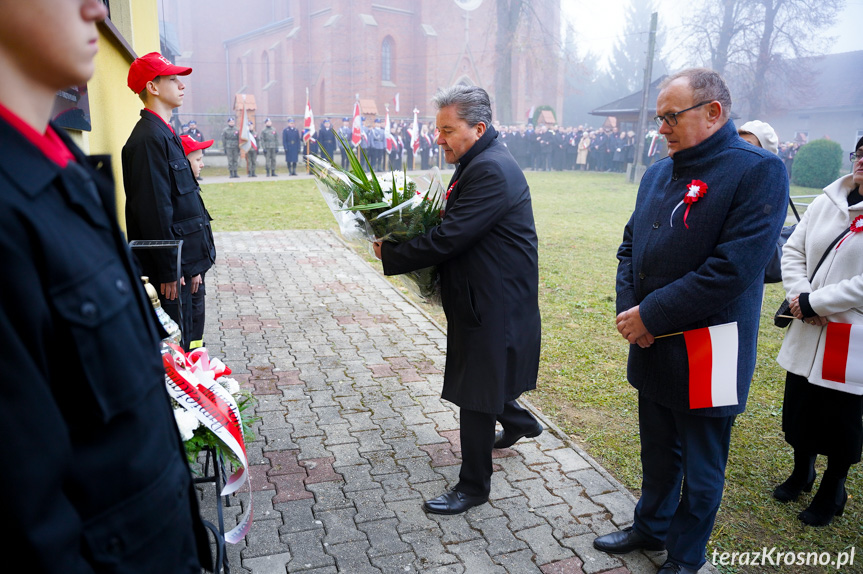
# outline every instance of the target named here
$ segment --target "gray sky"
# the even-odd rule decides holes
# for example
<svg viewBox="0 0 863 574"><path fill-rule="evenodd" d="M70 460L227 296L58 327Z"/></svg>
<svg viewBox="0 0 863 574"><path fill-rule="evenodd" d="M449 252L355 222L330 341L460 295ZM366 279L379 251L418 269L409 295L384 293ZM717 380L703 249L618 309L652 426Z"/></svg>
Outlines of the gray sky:
<svg viewBox="0 0 863 574"><path fill-rule="evenodd" d="M600 63L606 64L616 40L624 25L625 19L624 10L628 3L624 0L560 0L564 15L575 27L579 54L583 56L588 50L600 56ZM836 53L859 50L863 50L863 35L859 30L863 17L863 0L846 0L846 8L837 20L837 24L828 32L828 36L834 36L835 40L830 46L829 53ZM686 29L679 15L691 4L691 0L657 0L659 26L669 31L667 35L667 44L671 44L674 30Z"/></svg>

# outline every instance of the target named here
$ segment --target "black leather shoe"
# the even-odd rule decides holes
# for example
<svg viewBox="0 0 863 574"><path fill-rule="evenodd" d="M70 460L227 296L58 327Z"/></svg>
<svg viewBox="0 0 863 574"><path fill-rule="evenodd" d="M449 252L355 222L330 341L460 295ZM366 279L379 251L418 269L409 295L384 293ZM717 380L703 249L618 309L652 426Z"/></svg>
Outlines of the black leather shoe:
<svg viewBox="0 0 863 574"><path fill-rule="evenodd" d="M593 547L604 552L615 554L623 554L638 550L661 551L665 550L665 546L664 542L660 542L652 541L635 531L631 526L620 531L601 536L595 539L593 543Z"/></svg>
<svg viewBox="0 0 863 574"><path fill-rule="evenodd" d="M698 570L693 570L667 560L660 568L657 574L696 574Z"/></svg>
<svg viewBox="0 0 863 574"><path fill-rule="evenodd" d="M444 515L452 515L462 513L473 507L486 503L488 500L488 496L472 496L453 490L431 500L424 502L423 507L426 512Z"/></svg>
<svg viewBox="0 0 863 574"><path fill-rule="evenodd" d="M509 448L522 438L532 438L541 434L544 430L541 424L537 423L535 427L523 433L512 435L508 434L504 431L496 431L495 438L494 449L500 449Z"/></svg>

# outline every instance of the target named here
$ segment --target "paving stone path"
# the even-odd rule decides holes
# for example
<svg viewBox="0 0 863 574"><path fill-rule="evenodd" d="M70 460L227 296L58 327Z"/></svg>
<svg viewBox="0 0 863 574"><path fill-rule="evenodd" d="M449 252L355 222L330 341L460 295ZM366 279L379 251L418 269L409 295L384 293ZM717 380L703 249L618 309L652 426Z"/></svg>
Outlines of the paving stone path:
<svg viewBox="0 0 863 574"><path fill-rule="evenodd" d="M496 453L490 502L458 516L426 515L420 504L457 483L460 455L457 407L439 398L445 360L445 332L334 234L327 231L217 232L218 263L207 277L207 324L204 339L212 355L222 358L257 399L255 440L247 443L254 500L254 525L244 541L227 549L231 572L269 573L347 574L421 572L440 574L509 574L655 573L665 553L633 553L618 558L592 549L593 538L631 524L635 498L538 412L548 432ZM249 498L241 492L225 510L228 529L233 526ZM203 514L215 522L213 486L201 484Z"/></svg>

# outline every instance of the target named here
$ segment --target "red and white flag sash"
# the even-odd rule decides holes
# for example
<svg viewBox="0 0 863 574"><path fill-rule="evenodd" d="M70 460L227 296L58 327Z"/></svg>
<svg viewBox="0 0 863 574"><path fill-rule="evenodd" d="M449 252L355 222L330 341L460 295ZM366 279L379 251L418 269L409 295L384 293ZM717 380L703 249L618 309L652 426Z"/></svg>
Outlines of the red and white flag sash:
<svg viewBox="0 0 863 574"><path fill-rule="evenodd" d="M832 322L827 324L824 355L822 367L822 379L834 382L863 386L863 325L856 325Z"/></svg>
<svg viewBox="0 0 863 574"><path fill-rule="evenodd" d="M737 322L683 332L685 338L689 365L689 387L690 409L694 409L738 405L737 386L738 344Z"/></svg>
<svg viewBox="0 0 863 574"><path fill-rule="evenodd" d="M391 127L389 113L388 108L386 111L385 127L385 131L386 147L388 153L392 152L395 143L394 136L390 132Z"/></svg>
<svg viewBox="0 0 863 574"><path fill-rule="evenodd" d="M307 95L307 99L304 118L304 127L302 137L303 142L307 143L311 140L315 133L315 130L313 114L310 103L308 88L306 89Z"/></svg>
<svg viewBox="0 0 863 574"><path fill-rule="evenodd" d="M233 453L243 466L229 477L220 495L224 496L237 492L244 483L248 483L250 502L245 513L236 527L225 534L225 540L233 545L244 538L251 526L252 520L252 493L246 451L243 437L240 411L232 396L214 378L214 371L218 372L220 363L214 361L211 370L205 349L197 349L186 356L189 364L178 363L173 353L163 353L163 363L166 374L165 380L169 395L218 437ZM178 346L170 345L175 351L182 353Z"/></svg>
<svg viewBox="0 0 863 574"><path fill-rule="evenodd" d="M359 100L355 101L353 120L352 123L352 131L351 142L354 147L358 146L362 140L362 123Z"/></svg>
<svg viewBox="0 0 863 574"><path fill-rule="evenodd" d="M418 124L418 110L414 108L413 112L414 113L412 126L410 130L411 140L411 148L413 154L417 154L420 146L419 135L420 137L420 132Z"/></svg>

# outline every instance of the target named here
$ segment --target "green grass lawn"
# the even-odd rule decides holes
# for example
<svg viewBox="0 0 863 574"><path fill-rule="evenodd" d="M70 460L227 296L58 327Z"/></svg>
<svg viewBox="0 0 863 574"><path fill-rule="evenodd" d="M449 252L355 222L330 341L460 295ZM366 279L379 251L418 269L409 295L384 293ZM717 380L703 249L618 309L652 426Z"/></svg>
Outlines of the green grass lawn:
<svg viewBox="0 0 863 574"><path fill-rule="evenodd" d="M538 389L528 398L625 485L637 493L640 486L640 472L636 393L624 378L628 346L615 329L615 253L635 200L636 188L620 174L526 172L531 187L540 246L540 304L543 322L543 340ZM857 562L863 562L863 472L855 465L848 482L850 498L844 515L827 528L804 528L795 515L810 502L812 494L805 494L796 502L784 505L773 500L771 490L791 472L791 452L781 436L781 411L785 372L774 362L785 332L772 325L772 315L784 295L778 284L766 287L757 365L746 413L737 418L733 433L725 496L708 550L750 552L775 546L780 551L837 553L860 545ZM214 219L214 231L282 229L337 229L314 183L303 180L286 182L263 181L204 185L204 199ZM837 572L829 568L775 566L724 568L722 572ZM792 188L792 195L817 193L805 188ZM863 572L863 565L842 572ZM819 459L819 476L824 472L823 460Z"/></svg>

